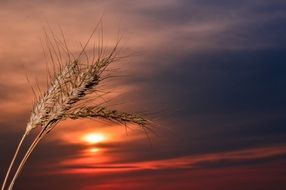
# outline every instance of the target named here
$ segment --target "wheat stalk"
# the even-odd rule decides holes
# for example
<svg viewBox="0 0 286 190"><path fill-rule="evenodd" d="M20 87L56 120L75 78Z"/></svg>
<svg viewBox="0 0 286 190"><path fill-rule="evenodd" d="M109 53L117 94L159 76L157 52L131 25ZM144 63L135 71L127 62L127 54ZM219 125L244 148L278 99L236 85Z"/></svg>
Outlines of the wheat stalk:
<svg viewBox="0 0 286 190"><path fill-rule="evenodd" d="M12 190L16 180L34 149L44 136L50 132L56 125L58 123L66 119L97 118L119 123L123 124L130 123L136 124L144 128L149 122L149 121L136 114L121 112L114 110L110 110L100 105L96 106L89 106L84 103L84 99L88 94L96 93L96 88L100 82L104 79L103 74L108 66L117 60L116 52L118 43L115 46L107 55L104 55L102 50L100 50L97 57L94 54L91 60L88 56L86 50L87 45L94 34L96 30L95 29L77 57L72 59L64 39L63 43L60 41L53 35L53 42L48 40L50 59L51 57L54 69L52 76L49 71L49 73L51 80L50 84L46 92L35 102L24 134L17 148L11 163L6 174L1 190L4 190L8 177L25 137L34 129L41 126L41 130L28 149L21 161L9 185L8 190ZM65 51L69 61L63 65L61 62L63 50ZM78 104L78 102L83 102L82 104ZM58 67L56 65L56 60L57 60Z"/></svg>

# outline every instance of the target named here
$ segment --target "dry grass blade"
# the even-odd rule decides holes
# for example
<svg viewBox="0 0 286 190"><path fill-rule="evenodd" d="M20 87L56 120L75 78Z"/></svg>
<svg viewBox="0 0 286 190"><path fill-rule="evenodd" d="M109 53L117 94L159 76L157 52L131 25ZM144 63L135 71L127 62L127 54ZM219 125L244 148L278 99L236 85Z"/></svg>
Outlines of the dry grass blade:
<svg viewBox="0 0 286 190"><path fill-rule="evenodd" d="M87 118L98 118L122 124L132 123L141 126L145 131L145 128L150 122L139 115L112 110L101 106L87 106L84 101L84 98L88 95L96 92L96 88L100 82L104 79L103 74L108 66L117 60L116 53L118 42L109 53L104 55L102 50L98 50L99 54L95 57L94 53L90 59L86 50L88 44L94 34L95 34L96 28L82 48L82 50L76 58L70 54L65 41L61 43L52 32L52 39L47 39L48 49L52 63L53 71L48 73L50 77L50 83L47 91L40 96L34 104L28 124L22 140L21 140L7 172L2 188L4 190L6 182L24 138L34 129L41 126L41 130L28 149L21 161L9 185L8 190L12 190L16 180L34 149L44 136L52 130L56 124L68 118L74 119ZM63 64L63 54L60 52L66 52L68 62ZM58 63L54 63L56 59Z"/></svg>

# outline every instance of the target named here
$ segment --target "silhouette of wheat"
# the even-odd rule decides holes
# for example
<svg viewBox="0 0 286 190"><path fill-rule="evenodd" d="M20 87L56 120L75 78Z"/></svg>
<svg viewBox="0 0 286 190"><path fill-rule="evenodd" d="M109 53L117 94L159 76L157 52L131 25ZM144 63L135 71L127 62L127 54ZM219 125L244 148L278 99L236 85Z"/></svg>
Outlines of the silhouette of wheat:
<svg viewBox="0 0 286 190"><path fill-rule="evenodd" d="M96 27L76 58L70 52L63 34L61 40L51 31L46 33L46 42L48 49L48 53L52 63L53 71L48 71L49 79L49 87L43 94L36 98L25 132L22 137L6 174L1 190L4 190L10 173L16 158L26 136L35 128L42 128L28 149L15 172L8 188L8 190L12 190L16 180L34 149L42 138L47 134L60 122L66 119L95 118L101 119L122 124L132 123L144 128L149 124L149 121L137 114L121 112L116 110L111 110L101 105L95 106L91 106L85 102L84 98L88 95L97 93L97 85L104 79L103 74L108 66L119 59L116 53L118 42L115 44L114 48L107 53L103 51L102 47L98 48L96 57L93 51L92 56L88 55L87 47L98 28Z"/></svg>

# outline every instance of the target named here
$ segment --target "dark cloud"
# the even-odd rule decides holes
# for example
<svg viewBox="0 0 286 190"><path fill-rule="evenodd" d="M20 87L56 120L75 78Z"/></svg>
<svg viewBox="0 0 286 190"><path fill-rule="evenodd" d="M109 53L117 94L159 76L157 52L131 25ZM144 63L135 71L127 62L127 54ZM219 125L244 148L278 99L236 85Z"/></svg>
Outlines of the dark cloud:
<svg viewBox="0 0 286 190"><path fill-rule="evenodd" d="M279 143L283 143L286 134L285 127L286 121L284 117L286 104L285 99L286 91L284 87L286 83L286 79L284 74L285 66L284 62L285 58L285 49L279 50L255 51L243 51L208 53L189 56L169 60L170 63L159 63L157 68L152 62L149 66L154 70L149 75L145 76L140 75L134 82L138 85L142 86L141 90L134 95L133 100L140 99L144 99L140 106L149 105L153 108L167 107L169 114L160 117L170 121L168 124L173 130L173 134L167 136L172 139L176 139L172 148L176 150L177 154L187 154L217 151L225 151L252 146L263 146L267 144Z"/></svg>

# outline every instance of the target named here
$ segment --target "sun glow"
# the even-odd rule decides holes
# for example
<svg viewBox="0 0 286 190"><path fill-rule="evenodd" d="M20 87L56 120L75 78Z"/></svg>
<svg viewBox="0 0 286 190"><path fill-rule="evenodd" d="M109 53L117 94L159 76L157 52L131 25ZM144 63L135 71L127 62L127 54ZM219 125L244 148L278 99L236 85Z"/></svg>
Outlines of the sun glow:
<svg viewBox="0 0 286 190"><path fill-rule="evenodd" d="M106 137L104 135L100 134L88 134L84 136L83 139L84 141L90 144L94 144L102 142L106 140Z"/></svg>
<svg viewBox="0 0 286 190"><path fill-rule="evenodd" d="M90 154L91 153L95 153L99 152L99 149L97 148L93 148L89 149Z"/></svg>

